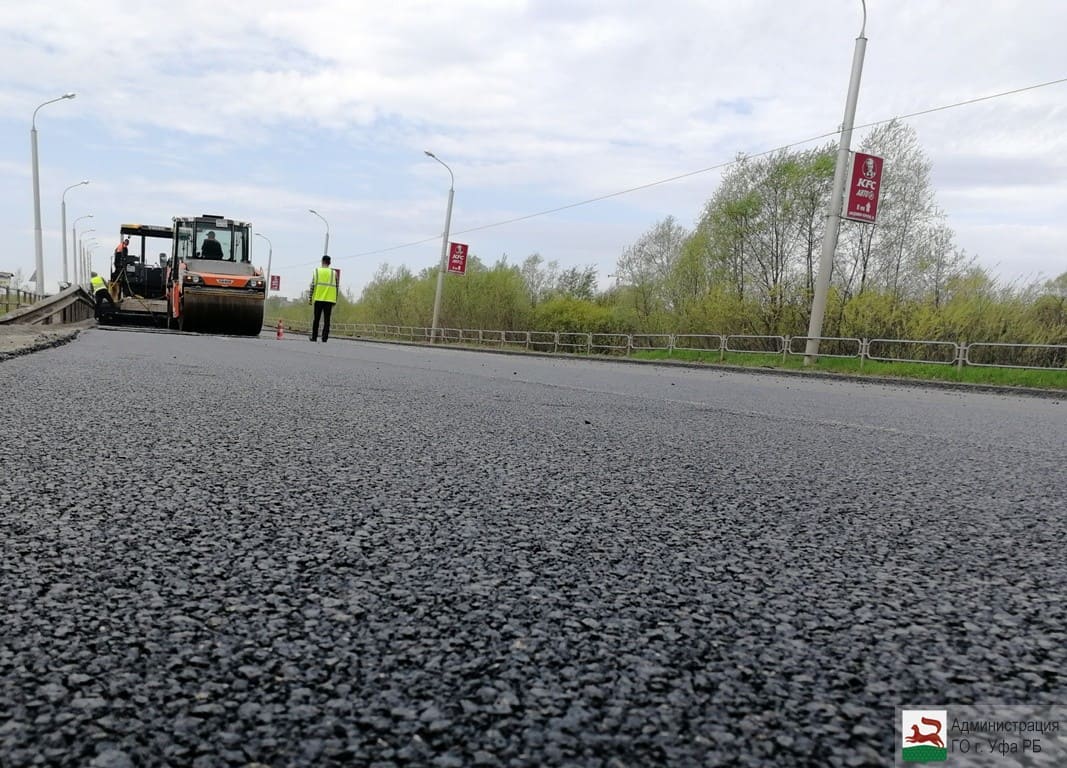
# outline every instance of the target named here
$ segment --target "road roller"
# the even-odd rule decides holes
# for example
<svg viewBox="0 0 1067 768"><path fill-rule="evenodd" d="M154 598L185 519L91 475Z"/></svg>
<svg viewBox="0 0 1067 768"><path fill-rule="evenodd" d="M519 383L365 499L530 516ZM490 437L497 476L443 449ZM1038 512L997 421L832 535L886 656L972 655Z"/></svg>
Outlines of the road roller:
<svg viewBox="0 0 1067 768"><path fill-rule="evenodd" d="M251 224L213 215L173 218L172 254L169 262L167 296L168 327L195 332L254 336L259 334L263 324L266 290L266 280L261 271L252 265L250 259Z"/></svg>

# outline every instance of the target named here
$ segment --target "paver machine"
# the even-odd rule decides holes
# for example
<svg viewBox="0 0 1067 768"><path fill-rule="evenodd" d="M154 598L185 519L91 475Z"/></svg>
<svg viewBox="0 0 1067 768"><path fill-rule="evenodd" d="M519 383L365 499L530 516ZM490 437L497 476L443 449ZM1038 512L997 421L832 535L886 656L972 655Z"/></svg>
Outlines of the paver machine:
<svg viewBox="0 0 1067 768"><path fill-rule="evenodd" d="M169 327L187 331L257 336L262 328L265 307L266 281L261 271L252 265L250 259L251 224L209 214L195 217L174 217L172 250L167 280L167 306Z"/></svg>
<svg viewBox="0 0 1067 768"><path fill-rule="evenodd" d="M115 251L108 287L112 301L111 305L104 304L101 322L118 324L165 325L167 321L166 277L169 266L169 258L166 251L159 252L158 263L151 263L150 250L167 248L172 240L171 227L140 224L123 224L120 228L120 239L132 241L130 248Z"/></svg>

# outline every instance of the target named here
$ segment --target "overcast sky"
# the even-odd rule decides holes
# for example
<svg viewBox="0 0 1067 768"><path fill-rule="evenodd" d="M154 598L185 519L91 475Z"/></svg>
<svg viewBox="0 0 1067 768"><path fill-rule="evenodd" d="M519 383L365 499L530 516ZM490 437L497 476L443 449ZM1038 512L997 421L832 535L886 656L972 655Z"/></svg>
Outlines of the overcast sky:
<svg viewBox="0 0 1067 768"><path fill-rule="evenodd" d="M32 272L35 264L29 126L36 105L72 90L78 98L47 105L37 113L46 285L51 291L62 276L60 205L64 187L91 179L67 193L68 222L92 212L78 227L96 229L95 267L107 268L122 223L169 224L173 216L209 213L247 220L273 243L273 271L282 277L282 294L298 296L323 251L325 226L307 210L314 207L330 222L329 252L356 296L382 263L419 270L438 263L449 181L447 170L422 153L432 149L456 174L452 235L488 264L504 255L515 264L534 252L565 267L593 265L605 286L623 249L668 214L691 228L721 179L718 169L560 212L469 231L722 164L735 157L805 140L835 130L841 121L853 50L863 19L860 0L656 0L530 0L375 1L179 0L173 3L53 0L47 3L7 2L0 18L0 229L11 236L0 257L0 270ZM1028 282L1067 272L1067 83L909 119L933 165L933 182L959 244L1003 280ZM867 50L856 125L1067 77L1063 0L867 0ZM255 237L255 262L267 266L267 242Z"/></svg>

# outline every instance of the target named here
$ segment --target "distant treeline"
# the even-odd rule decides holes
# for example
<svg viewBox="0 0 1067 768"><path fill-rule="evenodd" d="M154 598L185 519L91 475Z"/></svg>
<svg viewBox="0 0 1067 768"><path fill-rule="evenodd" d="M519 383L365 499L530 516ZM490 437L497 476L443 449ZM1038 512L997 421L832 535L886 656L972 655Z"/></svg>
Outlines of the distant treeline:
<svg viewBox="0 0 1067 768"><path fill-rule="evenodd" d="M835 145L804 151L784 151L755 158L737 158L691 231L669 217L656 224L620 255L610 289L598 292L594 267L564 269L535 253L516 265L502 258L490 267L472 255L465 276L446 275L440 324L445 327L517 330L805 335L833 175ZM823 336L1046 343L1067 344L1067 274L1028 285L1002 285L959 248L930 186L930 166L911 128L893 121L872 131L858 149L886 158L876 226L843 221L833 269ZM430 327L436 282L435 268L416 273L383 265L359 298L343 296L335 313L336 321ZM306 305L275 302L270 316L299 317L307 312Z"/></svg>

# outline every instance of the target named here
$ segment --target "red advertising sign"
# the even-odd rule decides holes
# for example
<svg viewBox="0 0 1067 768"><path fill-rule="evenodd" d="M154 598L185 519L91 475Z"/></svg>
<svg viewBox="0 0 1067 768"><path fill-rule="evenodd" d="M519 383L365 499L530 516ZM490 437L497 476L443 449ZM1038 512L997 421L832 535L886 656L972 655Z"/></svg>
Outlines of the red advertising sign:
<svg viewBox="0 0 1067 768"><path fill-rule="evenodd" d="M874 223L876 218L883 163L883 158L862 153L854 152L853 161L844 214L845 218L861 222Z"/></svg>
<svg viewBox="0 0 1067 768"><path fill-rule="evenodd" d="M452 242L450 245L447 271L454 273L461 274L465 273L468 248L466 244Z"/></svg>
<svg viewBox="0 0 1067 768"><path fill-rule="evenodd" d="M275 291L280 290L280 275L270 275L270 290Z"/></svg>

